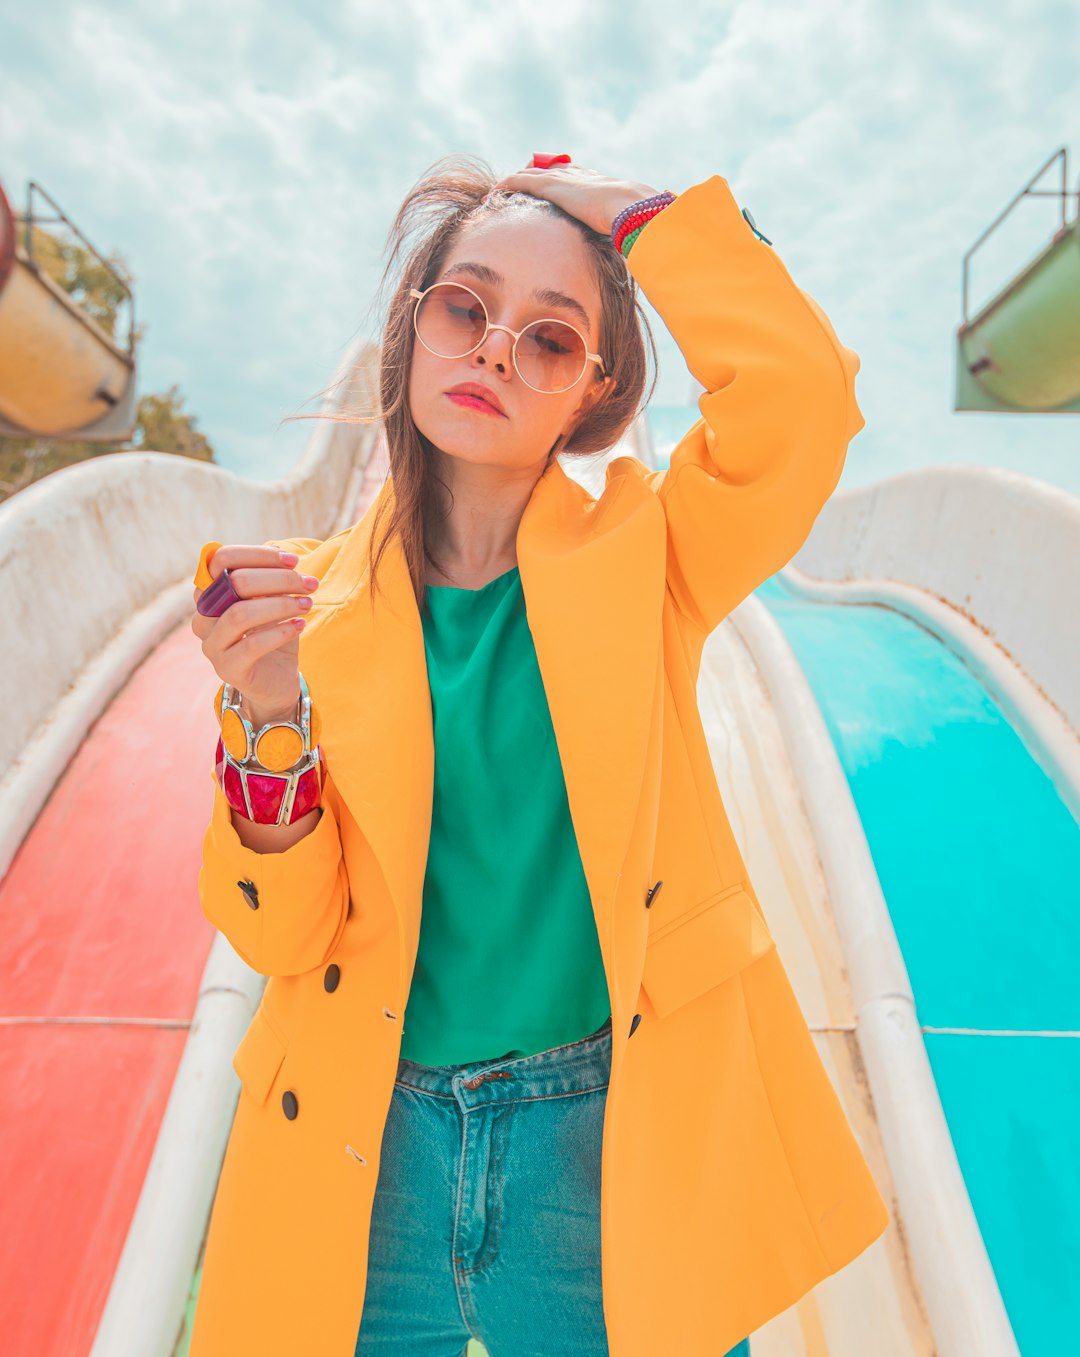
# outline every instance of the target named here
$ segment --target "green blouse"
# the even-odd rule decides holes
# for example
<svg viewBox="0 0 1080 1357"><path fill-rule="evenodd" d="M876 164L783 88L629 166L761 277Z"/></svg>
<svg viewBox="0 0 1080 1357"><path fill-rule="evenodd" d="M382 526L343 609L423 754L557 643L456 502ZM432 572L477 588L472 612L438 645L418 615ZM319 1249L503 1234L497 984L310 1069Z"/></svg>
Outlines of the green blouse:
<svg viewBox="0 0 1080 1357"><path fill-rule="evenodd" d="M515 566L478 590L429 585L422 617L432 708L435 752L433 815L416 965L403 1022L401 1056L425 1065L447 1065L531 1054L580 1039L597 1030L611 1014L606 979L591 903L569 808L561 762L527 618L519 568Z"/></svg>

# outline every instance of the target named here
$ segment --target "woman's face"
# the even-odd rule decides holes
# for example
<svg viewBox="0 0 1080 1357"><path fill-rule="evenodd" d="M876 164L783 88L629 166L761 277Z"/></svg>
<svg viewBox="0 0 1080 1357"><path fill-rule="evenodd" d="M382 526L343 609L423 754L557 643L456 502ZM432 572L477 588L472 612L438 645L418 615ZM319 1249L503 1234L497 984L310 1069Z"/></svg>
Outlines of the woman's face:
<svg viewBox="0 0 1080 1357"><path fill-rule="evenodd" d="M556 395L535 391L522 380L512 362L513 339L506 331L492 329L477 349L462 358L443 358L432 353L415 337L409 383L409 400L413 419L421 434L442 453L464 461L512 470L543 471L551 444L581 416L605 388L596 363L590 362L574 386ZM568 321L582 332L589 352L598 353L600 301L588 263L587 249L578 232L566 222L545 215L507 215L497 220L469 222L433 282L459 281L482 298L491 322L519 331L533 320L550 317ZM472 380L492 391L503 409L501 414L449 397L448 390ZM550 295L537 300L535 291L562 293L565 300L558 302Z"/></svg>

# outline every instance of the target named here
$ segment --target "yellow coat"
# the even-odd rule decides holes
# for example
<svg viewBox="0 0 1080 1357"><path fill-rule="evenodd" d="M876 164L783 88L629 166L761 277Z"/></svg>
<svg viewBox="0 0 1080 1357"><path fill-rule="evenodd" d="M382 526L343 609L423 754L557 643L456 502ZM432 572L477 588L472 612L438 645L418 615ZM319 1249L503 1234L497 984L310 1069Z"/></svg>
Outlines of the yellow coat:
<svg viewBox="0 0 1080 1357"><path fill-rule="evenodd" d="M853 391L860 360L743 216L721 175L685 190L635 241L627 265L708 393L665 473L623 456L609 464L604 492L595 500L554 462L537 483L520 522L516 550L528 617L560 753L610 991L614 1043L604 1126L601 1217L604 1312L612 1357L715 1357L859 1255L887 1227L889 1215L819 1057L750 883L714 777L695 695L703 642L729 611L797 552L838 480L850 440L865 425ZM327 779L319 825L286 853L260 855L242 846L217 784L198 885L205 914L253 969L272 978L233 1062L242 1086L211 1219L190 1357L352 1357L364 1300L370 1213L418 940L433 790L433 740L422 625L398 541L384 554L374 610L364 568L374 504L357 524L325 541L292 539L302 570L322 580L300 646L300 665L321 715ZM239 881L256 883L259 906L253 910ZM295 1118L282 1110L287 1090L298 1100Z"/></svg>

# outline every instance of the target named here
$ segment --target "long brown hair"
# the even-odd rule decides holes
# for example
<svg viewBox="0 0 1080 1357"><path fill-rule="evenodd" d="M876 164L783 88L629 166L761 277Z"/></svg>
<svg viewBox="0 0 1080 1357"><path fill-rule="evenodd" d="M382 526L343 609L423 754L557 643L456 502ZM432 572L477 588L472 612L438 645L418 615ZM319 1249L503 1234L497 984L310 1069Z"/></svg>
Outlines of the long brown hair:
<svg viewBox="0 0 1080 1357"><path fill-rule="evenodd" d="M440 512L431 462L408 405L408 384L415 338L411 289L424 290L433 283L465 224L476 216L490 217L526 201L532 210L571 222L585 242L601 301L599 346L605 372L615 379L586 412L565 440L561 434L549 451L547 466L558 453L585 457L612 448L650 399L656 382L656 349L649 323L640 304L637 285L607 234L600 234L547 199L493 190L497 178L485 162L465 154L443 156L412 186L398 210L387 237L384 255L389 254L376 295L380 314L385 309L379 353L379 410L371 415L352 411L286 417L383 422L393 485L393 513L374 547L388 503L381 504L373 529L368 578L375 591L378 564L395 531L399 534L420 610L425 605L425 561L437 566L427 546L427 529ZM647 376L645 337L652 355L653 382L644 404L640 400Z"/></svg>

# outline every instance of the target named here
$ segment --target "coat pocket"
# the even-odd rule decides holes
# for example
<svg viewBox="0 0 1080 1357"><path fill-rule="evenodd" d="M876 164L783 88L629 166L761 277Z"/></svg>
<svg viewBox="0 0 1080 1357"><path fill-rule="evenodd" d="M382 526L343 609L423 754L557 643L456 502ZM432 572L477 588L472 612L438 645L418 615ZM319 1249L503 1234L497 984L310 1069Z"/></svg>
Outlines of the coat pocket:
<svg viewBox="0 0 1080 1357"><path fill-rule="evenodd" d="M260 1106L265 1102L275 1078L283 1062L287 1047L284 1040L271 1025L261 1005L255 1011L252 1020L233 1057L232 1065L241 1082L242 1087Z"/></svg>
<svg viewBox="0 0 1080 1357"><path fill-rule="evenodd" d="M722 890L660 928L648 941L641 983L658 1016L662 1018L678 1008L725 981L776 945L750 892L740 883Z"/></svg>

